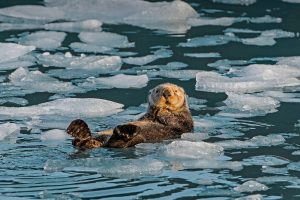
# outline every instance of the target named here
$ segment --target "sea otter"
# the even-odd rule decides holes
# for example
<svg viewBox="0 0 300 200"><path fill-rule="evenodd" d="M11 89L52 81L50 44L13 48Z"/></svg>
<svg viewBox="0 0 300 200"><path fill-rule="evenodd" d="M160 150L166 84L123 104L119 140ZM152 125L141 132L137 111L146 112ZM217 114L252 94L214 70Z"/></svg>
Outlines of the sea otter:
<svg viewBox="0 0 300 200"><path fill-rule="evenodd" d="M85 148L110 147L119 148L131 147L140 143L150 143L161 142L162 140L178 138L183 133L193 131L193 122L191 114L189 110L187 99L185 92L182 88L176 85L168 83L161 84L149 91L148 100L148 108L146 114L142 116L139 120L130 122L122 125L119 125L112 129L100 132L92 136L91 132L87 125L82 119L73 120L67 129L67 133L74 137L73 144L75 147Z"/></svg>

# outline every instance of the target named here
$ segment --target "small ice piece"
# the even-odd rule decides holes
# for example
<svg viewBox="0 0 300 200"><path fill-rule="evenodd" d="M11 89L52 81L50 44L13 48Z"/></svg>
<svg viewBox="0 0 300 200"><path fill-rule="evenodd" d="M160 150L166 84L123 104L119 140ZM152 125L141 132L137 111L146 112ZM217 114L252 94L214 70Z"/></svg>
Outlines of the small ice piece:
<svg viewBox="0 0 300 200"><path fill-rule="evenodd" d="M92 56L94 55L88 56L78 56L66 57L66 56L62 54L57 53L55 54L46 55L40 54L36 55L37 61L40 64L47 66L59 67L63 67L69 69L74 69L95 70L98 74L105 73L109 73L113 71L117 71L121 68L122 62L120 57L118 56Z"/></svg>
<svg viewBox="0 0 300 200"><path fill-rule="evenodd" d="M184 140L190 141L193 142L198 142L209 138L209 137L208 133L185 133L181 135L181 139Z"/></svg>
<svg viewBox="0 0 300 200"><path fill-rule="evenodd" d="M230 26L235 23L237 22L244 21L244 19L242 18L225 17L217 18L208 18L200 17L198 18L192 18L188 20L188 23L193 26L226 26Z"/></svg>
<svg viewBox="0 0 300 200"><path fill-rule="evenodd" d="M90 44L79 42L74 42L70 44L70 47L76 52L84 52L101 53L108 53L113 52L113 48L111 47L101 46L93 44L88 43Z"/></svg>
<svg viewBox="0 0 300 200"><path fill-rule="evenodd" d="M282 19L280 18L273 17L269 15L264 15L266 16L260 17L251 18L248 20L252 23L281 23L282 21Z"/></svg>
<svg viewBox="0 0 300 200"><path fill-rule="evenodd" d="M273 174L277 174L281 175L288 174L288 168L286 167L280 168L276 167L264 166L262 168L262 172L265 173Z"/></svg>
<svg viewBox="0 0 300 200"><path fill-rule="evenodd" d="M68 136L67 133L63 130L57 129L54 129L47 131L41 134L41 140L46 141L60 140L64 140L68 138L69 138L69 134Z"/></svg>
<svg viewBox="0 0 300 200"><path fill-rule="evenodd" d="M109 77L93 78L88 78L87 81L78 85L84 88L90 88L94 89L99 88L141 88L147 86L147 84L149 80L147 76L148 75L131 75L120 74L113 76Z"/></svg>
<svg viewBox="0 0 300 200"><path fill-rule="evenodd" d="M277 112L277 107L279 107L280 103L280 102L270 97L262 97L250 94L244 94L226 93L229 97L223 102L227 105L219 108L224 109L219 113L217 114L224 116L248 117L251 116L262 116L269 113Z"/></svg>
<svg viewBox="0 0 300 200"><path fill-rule="evenodd" d="M259 156L253 156L249 158L247 158L243 160L243 164L249 166L254 165L269 166L284 165L289 163L289 161L287 159L281 158L275 156L269 155L263 155Z"/></svg>
<svg viewBox="0 0 300 200"><path fill-rule="evenodd" d="M210 46L216 46L226 44L232 41L238 41L240 40L233 35L208 35L208 36L192 38L193 39L188 39L187 42L179 43L178 47L193 47Z"/></svg>
<svg viewBox="0 0 300 200"><path fill-rule="evenodd" d="M202 71L202 72L197 74L196 78L197 82L196 87L197 90L215 92L227 92L250 93L257 92L266 90L271 89L296 86L300 86L300 80L297 78L300 74L299 68L289 66L285 65L270 65L254 64L242 68L242 69L234 71L232 75L239 76L230 78L211 71L209 72Z"/></svg>
<svg viewBox="0 0 300 200"><path fill-rule="evenodd" d="M14 61L15 60L10 60L12 61L1 63L0 61L0 70L11 70L22 67L29 67L37 64L33 63L35 62L27 61L22 61L17 59Z"/></svg>
<svg viewBox="0 0 300 200"><path fill-rule="evenodd" d="M66 33L61 32L49 31L38 31L36 32L28 34L30 35L25 35L19 38L13 39L11 40L16 41L24 45L31 45L36 47L39 48L47 50L52 50L57 48L60 47L66 36Z"/></svg>
<svg viewBox="0 0 300 200"><path fill-rule="evenodd" d="M182 80L187 80L194 79L196 76L200 71L201 70L161 70L159 71L148 71L147 73L148 77L152 77L150 78L157 77L161 77L172 78Z"/></svg>
<svg viewBox="0 0 300 200"><path fill-rule="evenodd" d="M204 104L207 102L207 101L203 99L199 99L191 97L189 97L188 100L189 105L190 109L195 110L200 110L207 105Z"/></svg>
<svg viewBox="0 0 300 200"><path fill-rule="evenodd" d="M41 72L37 70L35 71L30 71L27 69L22 67L17 69L8 76L8 79L11 81L7 83L7 86L16 86L23 90L26 90L26 93L44 92L57 93L61 93L78 92L82 91L77 87L75 86L70 82L66 82L60 81Z"/></svg>
<svg viewBox="0 0 300 200"><path fill-rule="evenodd" d="M123 58L123 61L128 64L139 65L145 65L154 61L160 58L167 58L172 56L173 52L171 50L165 49L158 49L160 50L156 50L153 55L148 55L140 57L133 57Z"/></svg>
<svg viewBox="0 0 300 200"><path fill-rule="evenodd" d="M287 168L290 170L295 171L300 171L300 162L293 162L289 164L288 164Z"/></svg>
<svg viewBox="0 0 300 200"><path fill-rule="evenodd" d="M287 57L280 57L276 59L278 60L277 64L282 65L286 65L296 67L300 67L300 56L291 56Z"/></svg>
<svg viewBox="0 0 300 200"><path fill-rule="evenodd" d="M45 24L44 27L47 30L52 30L69 32L73 32L92 31L101 31L101 28L102 24L99 20L95 20L91 19L89 20L87 20L75 22L67 22L53 23Z"/></svg>
<svg viewBox="0 0 300 200"><path fill-rule="evenodd" d="M220 57L222 56L218 53L184 53L184 56L190 57L201 58L215 58Z"/></svg>
<svg viewBox="0 0 300 200"><path fill-rule="evenodd" d="M0 23L0 31L4 31L17 30L24 30L41 29L42 27L42 25L38 24L34 24L20 23L14 24L16 23Z"/></svg>
<svg viewBox="0 0 300 200"><path fill-rule="evenodd" d="M274 146L279 145L284 143L285 141L284 137L280 135L270 135L266 136L256 136L252 138L249 140L244 141L236 140L226 140L215 143L221 146L225 149L233 149L246 148L250 148L264 146Z"/></svg>
<svg viewBox="0 0 300 200"><path fill-rule="evenodd" d="M300 3L300 0L282 0L283 2L292 3Z"/></svg>
<svg viewBox="0 0 300 200"><path fill-rule="evenodd" d="M78 36L81 41L87 43L87 44L91 44L101 46L115 48L125 48L134 47L134 43L131 43L129 42L127 37L125 36L114 33L106 32L81 32Z"/></svg>
<svg viewBox="0 0 300 200"><path fill-rule="evenodd" d="M57 7L47 7L35 5L17 5L19 6L15 6L3 8L0 9L0 15L6 16L8 21L18 21L16 22L28 21L37 22L35 21L45 22L56 21L54 20L62 19L64 15L63 11Z"/></svg>
<svg viewBox="0 0 300 200"><path fill-rule="evenodd" d="M229 169L235 171L239 171L243 169L243 166L241 162L235 161L231 161L221 160L206 158L200 158L202 159L192 160L179 160L175 161L175 164L180 166L180 165L185 169Z"/></svg>
<svg viewBox="0 0 300 200"><path fill-rule="evenodd" d="M235 198L235 200L264 200L263 196L259 194L253 194L255 195L250 195L243 197Z"/></svg>
<svg viewBox="0 0 300 200"><path fill-rule="evenodd" d="M133 159L122 159L100 158L86 158L88 159L62 160L49 160L45 163L44 170L48 172L64 171L91 172L95 172L100 174L106 177L115 177L130 178L144 176L151 176L160 174L165 166L164 162L154 159L147 158Z"/></svg>
<svg viewBox="0 0 300 200"><path fill-rule="evenodd" d="M16 105L21 105L23 106L28 104L28 101L26 99L15 97L4 97L6 98L1 98L0 100L0 104L9 103L18 104Z"/></svg>
<svg viewBox="0 0 300 200"><path fill-rule="evenodd" d="M8 136L13 133L19 132L20 131L20 127L16 124L8 122L7 123L1 124L0 127L0 141L7 137Z"/></svg>
<svg viewBox="0 0 300 200"><path fill-rule="evenodd" d="M275 30L271 30L263 31L260 36L253 38L247 38L241 39L241 42L244 44L248 45L267 46L272 46L277 43L276 42L275 39L282 38L284 38L295 37L295 33L285 31L278 29L273 29Z"/></svg>
<svg viewBox="0 0 300 200"><path fill-rule="evenodd" d="M199 141L200 142L180 141L173 141L173 142L163 147L164 151L164 154L170 157L181 158L189 158L194 159L209 158L219 156L223 154L223 149L221 146L205 142Z"/></svg>
<svg viewBox="0 0 300 200"><path fill-rule="evenodd" d="M87 98L66 98L64 99L59 99L52 101L31 106L23 107L6 107L0 106L0 115L11 117L28 117L48 115L52 115L72 117L73 118L78 117L82 117L86 118L91 117L97 117L114 114L120 112L122 109L123 105L118 103L106 100L101 99Z"/></svg>
<svg viewBox="0 0 300 200"><path fill-rule="evenodd" d="M254 192L261 191L265 191L269 189L266 185L260 183L252 180L248 181L234 188L234 190L242 193L247 192L253 193Z"/></svg>
<svg viewBox="0 0 300 200"><path fill-rule="evenodd" d="M241 5L248 6L252 4L256 3L256 0L213 0L213 2L227 4Z"/></svg>
<svg viewBox="0 0 300 200"><path fill-rule="evenodd" d="M293 152L292 151L292 155L300 155L300 150L298 150Z"/></svg>
<svg viewBox="0 0 300 200"><path fill-rule="evenodd" d="M248 29L236 28L228 28L223 31L226 33L252 33L250 34L255 33L260 34L262 31Z"/></svg>
<svg viewBox="0 0 300 200"><path fill-rule="evenodd" d="M35 48L34 46L26 46L18 44L12 43L0 43L0 63L1 63L13 60L18 58L36 49Z"/></svg>

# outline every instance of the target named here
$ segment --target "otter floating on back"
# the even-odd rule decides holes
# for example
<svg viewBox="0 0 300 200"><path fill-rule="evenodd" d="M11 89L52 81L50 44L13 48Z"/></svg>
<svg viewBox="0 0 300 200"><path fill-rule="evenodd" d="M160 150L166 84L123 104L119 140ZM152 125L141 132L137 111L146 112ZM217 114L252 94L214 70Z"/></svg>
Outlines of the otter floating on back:
<svg viewBox="0 0 300 200"><path fill-rule="evenodd" d="M73 144L75 147L86 148L109 147L120 148L130 147L140 143L150 143L161 142L162 140L178 138L180 137L182 133L193 131L193 122L191 114L188 107L187 98L183 89L175 84L166 83L157 86L149 91L148 102L148 108L147 113L138 120L121 125L119 125L112 129L100 132L93 136L87 124L82 119L73 120L67 129L67 133L74 137Z"/></svg>

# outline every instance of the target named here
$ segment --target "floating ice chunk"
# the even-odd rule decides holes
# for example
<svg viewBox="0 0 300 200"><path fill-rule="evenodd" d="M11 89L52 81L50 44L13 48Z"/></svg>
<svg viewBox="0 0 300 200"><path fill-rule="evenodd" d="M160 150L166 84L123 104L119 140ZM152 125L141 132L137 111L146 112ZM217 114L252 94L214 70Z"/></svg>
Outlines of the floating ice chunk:
<svg viewBox="0 0 300 200"><path fill-rule="evenodd" d="M266 136L256 136L252 138L249 140L244 141L236 140L227 140L215 143L221 146L225 149L229 149L246 148L256 147L265 146L273 146L283 144L285 141L284 137L283 137L280 135L270 135Z"/></svg>
<svg viewBox="0 0 300 200"><path fill-rule="evenodd" d="M87 20L76 22L69 22L53 23L45 24L44 27L45 29L50 30L54 30L70 32L74 32L89 31L101 31L101 29L102 23L98 20L94 20L90 19L92 20Z"/></svg>
<svg viewBox="0 0 300 200"><path fill-rule="evenodd" d="M288 174L288 168L284 167L283 168L273 167L268 166L264 166L262 167L262 171L263 173L276 174L282 174L280 175Z"/></svg>
<svg viewBox="0 0 300 200"><path fill-rule="evenodd" d="M70 44L70 47L76 52L85 52L102 53L109 53L113 51L113 48L109 47L96 45L92 44L88 44L79 42L74 42Z"/></svg>
<svg viewBox="0 0 300 200"><path fill-rule="evenodd" d="M12 18L8 21L19 21L23 20L47 22L52 21L58 20L63 18L64 14L62 10L56 7L47 7L35 5L21 5L19 6L15 6L3 8L0 9L0 15L6 16Z"/></svg>
<svg viewBox="0 0 300 200"><path fill-rule="evenodd" d="M111 77L93 78L88 78L87 81L79 85L80 86L86 88L90 88L94 89L99 88L141 88L146 86L149 80L147 76L148 75L137 75L139 76L131 75L119 74Z"/></svg>
<svg viewBox="0 0 300 200"><path fill-rule="evenodd" d="M229 72L234 70L238 70L240 67L241 66L249 64L253 64L252 63L251 61L241 60L234 60L222 59L224 60L219 60L213 63L209 63L208 66L211 67L218 69L221 73L230 71Z"/></svg>
<svg viewBox="0 0 300 200"><path fill-rule="evenodd" d="M271 30L263 31L260 36L259 36L255 38L251 38L241 39L241 41L243 44L250 45L267 46L271 46L275 44L277 44L276 43L275 39L280 38L284 38L295 37L295 34L291 32L283 31L284 30L274 29L276 30Z"/></svg>
<svg viewBox="0 0 300 200"><path fill-rule="evenodd" d="M223 111L218 114L223 115L225 115L236 114L241 117L244 115L247 116L257 116L264 115L268 113L272 113L277 111L276 107L279 107L280 103L280 102L270 97L262 97L254 95L246 94L225 93L228 95L228 98L223 102L227 105L223 107L224 109Z"/></svg>
<svg viewBox="0 0 300 200"><path fill-rule="evenodd" d="M27 35L25 35L17 39L13 39L13 40L25 45L30 45L34 46L38 48L50 50L60 47L66 36L66 33L61 32L47 31L38 31Z"/></svg>
<svg viewBox="0 0 300 200"><path fill-rule="evenodd" d="M180 166L181 164L184 169L230 169L234 171L238 171L243 169L242 163L237 161L231 161L211 159L199 159L197 160L176 160L178 161L174 163Z"/></svg>
<svg viewBox="0 0 300 200"><path fill-rule="evenodd" d="M187 80L194 79L196 76L200 71L201 70L174 70L176 71L170 70L161 70L159 71L148 71L147 73L148 77L162 77L178 79L183 80Z"/></svg>
<svg viewBox="0 0 300 200"><path fill-rule="evenodd" d="M248 29L234 28L228 28L223 31L226 33L252 33L250 34L255 33L261 33L262 31Z"/></svg>
<svg viewBox="0 0 300 200"><path fill-rule="evenodd" d="M57 93L59 93L80 92L81 90L75 86L70 82L62 82L39 71L30 71L27 69L22 67L17 69L8 76L8 77L10 81L7 85L16 86L26 91L26 93L44 92Z"/></svg>
<svg viewBox="0 0 300 200"><path fill-rule="evenodd" d="M243 5L248 6L252 4L256 3L256 0L213 0L213 2L226 4L230 4Z"/></svg>
<svg viewBox="0 0 300 200"><path fill-rule="evenodd" d="M300 155L300 150L298 150L293 152L292 151L292 155Z"/></svg>
<svg viewBox="0 0 300 200"><path fill-rule="evenodd" d="M190 109L195 110L202 110L200 109L206 106L204 105L207 101L202 99L192 98L194 97L189 97L188 100Z"/></svg>
<svg viewBox="0 0 300 200"><path fill-rule="evenodd" d="M201 58L215 58L220 57L222 56L218 53L184 53L184 56L190 57Z"/></svg>
<svg viewBox="0 0 300 200"><path fill-rule="evenodd" d="M264 200L263 196L259 194L254 194L256 195L250 195L243 197L236 198L235 200Z"/></svg>
<svg viewBox="0 0 300 200"><path fill-rule="evenodd" d="M79 117L96 117L108 115L113 114L118 112L122 110L123 105L121 104L106 100L101 99L85 98L79 99L81 98L66 98L64 99L59 99L52 101L31 106L25 107L0 107L0 115L4 115L10 117L30 117L44 115L52 115L72 117L72 118Z"/></svg>
<svg viewBox="0 0 300 200"><path fill-rule="evenodd" d="M239 41L239 39L233 35L215 35L213 36L207 36L188 39L187 42L181 43L179 43L178 47L192 47L209 46L214 46L226 44L232 41Z"/></svg>
<svg viewBox="0 0 300 200"><path fill-rule="evenodd" d="M106 32L82 32L77 36L81 39L80 40L86 43L91 44L108 47L112 47L123 48L134 47L134 43L131 43L129 42L127 37L125 36L114 33Z"/></svg>
<svg viewBox="0 0 300 200"><path fill-rule="evenodd" d="M10 61L14 59L18 58L36 49L35 48L34 46L25 46L13 43L0 43L0 63Z"/></svg>
<svg viewBox="0 0 300 200"><path fill-rule="evenodd" d="M281 23L282 21L282 19L280 18L273 17L269 15L266 15L262 17L251 18L248 20L252 23Z"/></svg>
<svg viewBox="0 0 300 200"><path fill-rule="evenodd" d="M173 52L171 50L163 49L158 49L160 50L156 50L153 55L148 55L140 57L132 57L124 58L123 61L128 64L139 65L145 65L154 61L160 58L167 58L172 56Z"/></svg>
<svg viewBox="0 0 300 200"><path fill-rule="evenodd" d="M289 164L288 164L287 168L290 170L296 171L300 171L300 162L293 162Z"/></svg>
<svg viewBox="0 0 300 200"><path fill-rule="evenodd" d="M282 0L283 2L292 3L300 3L300 0Z"/></svg>
<svg viewBox="0 0 300 200"><path fill-rule="evenodd" d="M57 67L62 67L71 69L75 69L94 70L99 74L104 73L108 73L114 71L116 71L120 69L122 64L121 58L118 56L83 56L77 57L79 56L66 57L66 56L62 54L56 53L57 54L53 54L47 55L39 54L36 56L37 60L38 63L43 65Z"/></svg>
<svg viewBox="0 0 300 200"><path fill-rule="evenodd" d="M300 103L300 94L296 93L285 93L281 91L267 91L265 92L257 94L263 96L268 96L278 100L282 102L299 103Z"/></svg>
<svg viewBox="0 0 300 200"><path fill-rule="evenodd" d="M169 144L164 147L164 154L170 157L181 158L192 158L192 159L209 158L219 156L223 154L223 149L221 146L213 144L200 141L199 142L181 141L173 141L173 142Z"/></svg>
<svg viewBox="0 0 300 200"><path fill-rule="evenodd" d="M43 133L42 132L41 139L42 140L46 141L59 140L64 140L70 137L68 136L70 135L66 135L68 134L63 130L57 129L54 129L47 131Z"/></svg>
<svg viewBox="0 0 300 200"><path fill-rule="evenodd" d="M1 98L0 100L0 104L9 103L18 104L16 105L21 105L23 106L28 104L28 101L26 99L15 97L7 97L5 98Z"/></svg>
<svg viewBox="0 0 300 200"><path fill-rule="evenodd" d="M250 180L251 181L248 181L244 183L243 184L236 187L233 189L239 192L250 192L252 193L258 191L265 191L269 189L267 186L258 182Z"/></svg>
<svg viewBox="0 0 300 200"><path fill-rule="evenodd" d="M13 133L15 133L19 131L20 131L20 127L16 124L7 122L8 123L1 124L0 127L0 141L2 140L9 135Z"/></svg>
<svg viewBox="0 0 300 200"><path fill-rule="evenodd" d="M266 176L264 177L260 177L256 179L257 181L262 182L268 184L272 184L280 182L289 182L293 184L299 184L300 182L300 181L297 177L287 176Z"/></svg>
<svg viewBox="0 0 300 200"><path fill-rule="evenodd" d="M240 77L233 77L231 78L223 76L215 72L202 72L197 74L196 79L197 80L196 89L198 90L214 92L232 92L247 93L263 91L269 89L296 86L300 85L300 81L297 77L299 76L300 70L297 68L284 65L263 65L253 64L255 65L250 65L234 72L233 74Z"/></svg>
<svg viewBox="0 0 300 200"><path fill-rule="evenodd" d="M121 159L99 158L86 158L88 159L64 160L66 161L60 160L49 160L45 163L44 170L48 172L65 171L85 171L96 172L104 176L109 177L116 177L131 178L135 177L144 176L156 175L160 174L165 165L162 161L147 158L135 159Z"/></svg>
<svg viewBox="0 0 300 200"><path fill-rule="evenodd" d="M300 67L300 56L292 56L288 57L282 57L278 58L278 60L277 64L282 65L286 65L296 67Z"/></svg>
<svg viewBox="0 0 300 200"><path fill-rule="evenodd" d="M235 23L238 22L245 20L242 18L225 17L217 18L206 18L200 17L198 18L192 18L188 20L188 23L193 26L208 26L206 25L215 26L230 26Z"/></svg>
<svg viewBox="0 0 300 200"><path fill-rule="evenodd" d="M0 31L18 30L26 30L39 29L43 27L42 25L38 24L32 24L20 23L14 24L16 23L0 23Z"/></svg>
<svg viewBox="0 0 300 200"><path fill-rule="evenodd" d="M22 67L29 67L35 65L35 63L30 61L22 61L17 59L17 60L14 61L12 60L8 62L0 63L0 70L10 70Z"/></svg>
<svg viewBox="0 0 300 200"><path fill-rule="evenodd" d="M247 166L255 165L270 166L283 165L289 163L289 161L285 159L274 156L268 155L263 155L259 156L255 156L248 158L244 159L243 162L244 165L249 165Z"/></svg>
<svg viewBox="0 0 300 200"><path fill-rule="evenodd" d="M181 139L193 142L198 142L209 138L209 135L206 133L185 133L181 135Z"/></svg>

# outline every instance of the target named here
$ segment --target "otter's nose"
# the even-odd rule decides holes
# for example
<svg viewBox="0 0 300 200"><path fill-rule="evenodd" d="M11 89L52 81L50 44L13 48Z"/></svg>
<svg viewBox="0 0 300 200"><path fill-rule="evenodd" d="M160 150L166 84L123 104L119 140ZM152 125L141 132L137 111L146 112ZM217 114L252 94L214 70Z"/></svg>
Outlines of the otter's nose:
<svg viewBox="0 0 300 200"><path fill-rule="evenodd" d="M163 96L168 100L170 96L174 95L171 93L173 92L168 89L165 89L163 92Z"/></svg>

